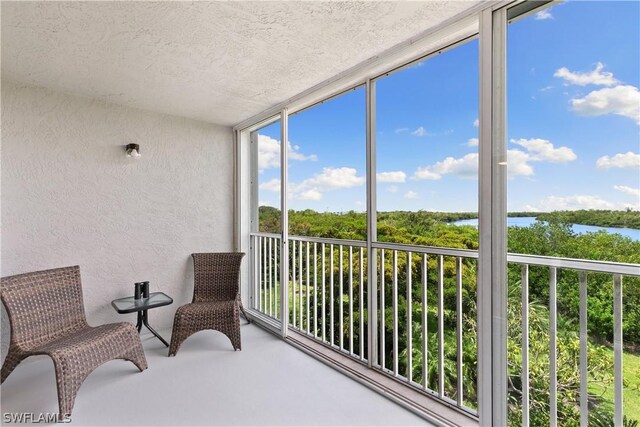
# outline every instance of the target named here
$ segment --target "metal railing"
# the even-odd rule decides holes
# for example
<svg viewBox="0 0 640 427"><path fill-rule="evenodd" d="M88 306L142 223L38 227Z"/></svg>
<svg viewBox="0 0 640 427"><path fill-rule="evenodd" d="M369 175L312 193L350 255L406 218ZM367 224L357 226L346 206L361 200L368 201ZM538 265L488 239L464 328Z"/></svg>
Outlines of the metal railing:
<svg viewBox="0 0 640 427"><path fill-rule="evenodd" d="M475 359L468 359L477 352L477 316L475 287L478 251L472 250L374 242L369 255L366 242L312 237L289 236L287 251L289 258L289 276L286 284L289 301L288 326L340 352L363 362L368 362L368 318L366 314L369 289L374 289L377 305L373 318L378 326L377 348L373 349L373 368L471 415L477 416L475 391L478 384L473 384ZM614 423L622 424L623 373L622 368L622 284L624 276L640 277L640 265L515 254L507 254L509 269L520 268L522 329L522 424L529 425L529 307L530 267L549 269L549 319L550 425L557 424L558 373L557 358L557 287L559 270L577 272L579 289L580 393L581 425L588 425L587 282L590 274L611 274L614 293ZM253 308L275 319L280 319L280 235L264 233L252 233L254 288ZM375 260L376 283L369 287L366 273L368 260Z"/></svg>

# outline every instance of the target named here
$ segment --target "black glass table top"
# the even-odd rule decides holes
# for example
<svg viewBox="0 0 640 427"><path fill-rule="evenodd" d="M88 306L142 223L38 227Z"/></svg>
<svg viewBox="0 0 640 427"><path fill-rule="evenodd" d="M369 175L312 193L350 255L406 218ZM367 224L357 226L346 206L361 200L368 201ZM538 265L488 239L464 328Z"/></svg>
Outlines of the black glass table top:
<svg viewBox="0 0 640 427"><path fill-rule="evenodd" d="M143 298L136 300L133 296L117 299L112 301L112 305L118 313L124 314L127 313L131 313L172 304L173 300L172 298L162 292L154 292L150 294L148 298Z"/></svg>

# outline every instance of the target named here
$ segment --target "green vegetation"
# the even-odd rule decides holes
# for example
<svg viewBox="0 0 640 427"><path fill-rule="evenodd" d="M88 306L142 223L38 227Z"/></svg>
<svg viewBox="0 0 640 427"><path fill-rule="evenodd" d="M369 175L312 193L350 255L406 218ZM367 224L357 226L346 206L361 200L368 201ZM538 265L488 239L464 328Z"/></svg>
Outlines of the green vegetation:
<svg viewBox="0 0 640 427"><path fill-rule="evenodd" d="M423 351L422 255L413 253L409 270L406 252L397 252L397 294L393 292L393 261L391 251L386 251L383 270L378 258L378 276L384 276L384 300L384 347L385 367L390 370L397 363L399 374L423 385L425 378L430 389L438 390L438 271L440 261L443 269L444 387L446 397L457 399L457 278L457 265L461 265L462 305L463 402L467 407L476 408L477 359L476 290L476 260L430 256L426 258L427 293L426 332L426 356ZM359 270L366 271L368 260L366 251L360 256L359 248L353 248L351 263L347 245L341 255L336 245L332 258L329 246L311 245L310 265L297 263L295 278L292 269L289 281L292 292L295 280L296 324L300 324L300 303L304 309L303 325L319 335L325 328L327 342L333 332L335 346L343 339L343 347L359 356L361 338L366 358L366 334L360 335L360 313L365 323L362 329L366 332L366 274L360 279ZM545 216L542 220L529 227L509 227L508 252L640 264L640 242L604 231L579 235L573 233L566 219L575 222L576 215ZM589 382L590 424L611 425L613 403L613 287L611 274L588 274ZM579 281L577 272L559 269L557 277L557 305L558 411L559 425L579 425ZM529 337L530 413L532 425L549 425L549 268L529 266ZM412 212L378 212L378 237L379 241L468 249L478 249L478 232L475 227L449 225L454 221L476 217L468 213ZM640 278L625 277L623 284L623 308L625 415L631 420L640 418ZM522 366L521 266L510 264L508 271L508 363L510 425L521 424ZM366 216L362 213L322 213L307 210L289 212L290 235L357 240L366 239ZM620 225L619 221L638 219L638 212L579 211L591 213L602 222L593 225ZM279 232L279 213L276 209L261 207L260 212L260 231ZM391 301L395 296L398 308L398 355L393 350L393 312ZM322 301L335 306L334 319L321 315ZM326 290L322 292L321 277L306 279L306 274L313 271L326 274ZM349 317L349 283L353 283L353 321ZM412 368L410 372L407 341L410 335L412 344ZM306 303L315 308L318 315L307 317ZM294 295L291 291L289 316L292 324ZM333 302L330 293L329 278L333 278ZM412 287L407 290L408 276L410 270ZM531 213L515 213L514 216L527 216ZM305 264L307 245L303 243ZM321 260L323 255L326 261L323 271ZM343 285L342 295L339 288L340 278ZM425 355L427 372L423 372ZM338 315L342 305L343 316Z"/></svg>
<svg viewBox="0 0 640 427"><path fill-rule="evenodd" d="M537 219L545 221L569 223L598 226L607 227L620 227L625 228L640 229L640 211L634 211L629 209L625 211L593 210L561 211L557 211L549 213L540 213L532 215L537 217Z"/></svg>

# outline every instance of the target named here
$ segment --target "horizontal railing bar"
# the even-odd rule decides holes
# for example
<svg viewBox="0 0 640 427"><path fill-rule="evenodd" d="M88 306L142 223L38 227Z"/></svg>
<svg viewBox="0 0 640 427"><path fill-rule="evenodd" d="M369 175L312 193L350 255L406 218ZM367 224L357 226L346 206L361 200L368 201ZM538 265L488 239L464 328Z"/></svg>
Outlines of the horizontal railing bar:
<svg viewBox="0 0 640 427"><path fill-rule="evenodd" d="M447 248L426 246L379 242L373 242L371 247L378 249L382 249L402 251L406 252L407 251L418 253L434 254L448 256L457 256L469 258L478 258L478 252L475 250L463 249Z"/></svg>
<svg viewBox="0 0 640 427"><path fill-rule="evenodd" d="M253 232L248 234L251 236L264 237L268 237L280 239L282 237L281 234L277 233L259 232Z"/></svg>
<svg viewBox="0 0 640 427"><path fill-rule="evenodd" d="M507 262L513 263L552 267L563 269L579 270L600 273L622 274L628 276L640 276L640 265L636 264L621 263L604 261L575 259L567 258L540 256L519 254L507 254Z"/></svg>
<svg viewBox="0 0 640 427"><path fill-rule="evenodd" d="M325 243L356 247L366 247L366 241L351 240L331 238L324 238L305 236L288 236L289 240L293 240L307 242Z"/></svg>
<svg viewBox="0 0 640 427"><path fill-rule="evenodd" d="M585 271L599 273L621 274L627 276L640 276L640 265L636 264L591 260L556 257L521 254L507 253L507 263L524 264ZM479 254L476 250L448 248L381 242L373 242L372 247L378 249L396 250L447 256L458 256L466 258L477 259ZM362 241L300 236L288 236L292 240L339 244L357 247L366 247L366 242ZM250 233L251 236L256 236L280 238L281 234L273 233L264 233Z"/></svg>

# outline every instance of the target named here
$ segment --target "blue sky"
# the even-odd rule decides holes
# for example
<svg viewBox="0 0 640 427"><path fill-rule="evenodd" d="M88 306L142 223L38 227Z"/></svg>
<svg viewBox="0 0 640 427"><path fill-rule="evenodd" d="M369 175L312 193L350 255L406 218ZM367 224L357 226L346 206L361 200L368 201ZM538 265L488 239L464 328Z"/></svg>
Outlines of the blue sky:
<svg viewBox="0 0 640 427"><path fill-rule="evenodd" d="M508 210L607 209L640 208L640 45L640 2L566 2L511 23L508 32ZM378 210L477 211L478 40L472 41L377 80L376 125L378 189ZM364 211L366 202L365 172L365 88L358 88L292 116L289 120L289 208L325 211ZM260 181L259 201L276 207L279 203L279 127L277 123L259 131Z"/></svg>

